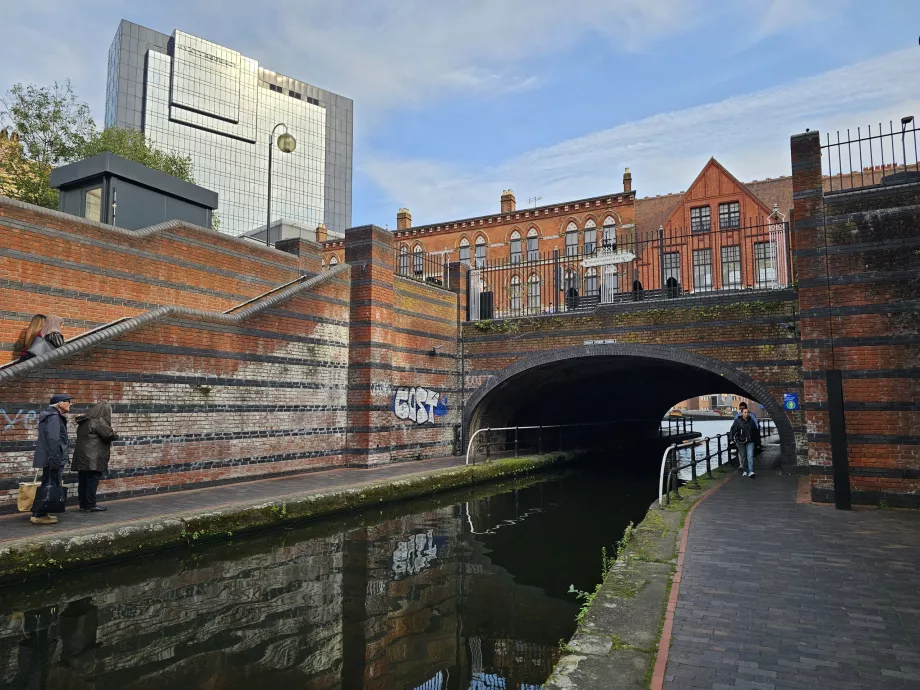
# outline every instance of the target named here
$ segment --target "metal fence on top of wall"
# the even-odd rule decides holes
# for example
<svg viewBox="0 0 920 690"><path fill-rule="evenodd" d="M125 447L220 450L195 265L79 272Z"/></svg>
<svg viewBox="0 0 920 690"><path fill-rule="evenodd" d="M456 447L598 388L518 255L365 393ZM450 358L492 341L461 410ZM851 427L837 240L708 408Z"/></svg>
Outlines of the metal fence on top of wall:
<svg viewBox="0 0 920 690"><path fill-rule="evenodd" d="M849 127L843 137L838 129L834 138L828 131L826 135L826 142L822 147L822 157L826 160L824 190L831 192L883 184L896 184L911 181L920 181L920 157L918 153L917 123L913 116L905 116L900 121L898 129L893 121L889 121L887 132L881 122L877 126L857 127L854 134Z"/></svg>
<svg viewBox="0 0 920 690"><path fill-rule="evenodd" d="M403 277L449 289L449 274L446 254L430 254L417 247L411 253L406 246L396 249L394 262L396 275Z"/></svg>
<svg viewBox="0 0 920 690"><path fill-rule="evenodd" d="M758 222L743 223L740 219L728 218L718 227L703 218L689 230L660 230L648 233L620 232L559 250L543 253L527 251L510 255L507 259L493 262L477 261L471 269L468 320L501 319L590 310L600 305L639 301L657 301L682 297L724 295L786 288L791 284L789 227L779 213Z"/></svg>

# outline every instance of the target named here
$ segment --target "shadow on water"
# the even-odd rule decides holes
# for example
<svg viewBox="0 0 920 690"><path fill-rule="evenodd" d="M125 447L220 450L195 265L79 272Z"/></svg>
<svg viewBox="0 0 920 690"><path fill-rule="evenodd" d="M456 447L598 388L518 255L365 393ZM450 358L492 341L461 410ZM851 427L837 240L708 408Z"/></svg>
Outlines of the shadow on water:
<svg viewBox="0 0 920 690"><path fill-rule="evenodd" d="M218 690L272 688L409 690L538 689L559 657L558 641L573 634L578 606L567 588L590 589L600 580L601 547L612 548L629 522L641 519L655 492L652 473L611 469L603 459L590 458L569 469L344 515L321 521L76 572L0 589L0 687L40 689L183 689Z"/></svg>

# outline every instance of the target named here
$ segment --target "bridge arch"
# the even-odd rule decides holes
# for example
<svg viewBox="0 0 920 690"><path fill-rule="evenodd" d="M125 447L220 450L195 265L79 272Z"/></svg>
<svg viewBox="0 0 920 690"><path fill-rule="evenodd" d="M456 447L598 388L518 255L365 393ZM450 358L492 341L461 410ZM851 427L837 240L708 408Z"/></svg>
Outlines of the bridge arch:
<svg viewBox="0 0 920 690"><path fill-rule="evenodd" d="M622 343L615 344L583 345L541 352L521 359L508 366L472 392L463 409L463 429L467 438L478 428L503 425L566 423L581 421L607 421L611 419L645 419L656 425L671 406L684 399L714 393L736 393L759 401L774 421L779 434L783 464L796 464L796 442L792 423L781 405L764 384L738 369L734 364L672 346Z"/></svg>

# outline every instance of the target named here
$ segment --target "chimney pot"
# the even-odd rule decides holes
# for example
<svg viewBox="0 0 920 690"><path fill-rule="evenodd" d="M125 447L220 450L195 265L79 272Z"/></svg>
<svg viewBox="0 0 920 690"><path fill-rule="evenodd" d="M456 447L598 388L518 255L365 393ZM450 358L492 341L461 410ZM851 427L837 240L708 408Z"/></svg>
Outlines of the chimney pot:
<svg viewBox="0 0 920 690"><path fill-rule="evenodd" d="M628 192L632 191L632 176L628 167L625 170L623 177L623 184L624 192Z"/></svg>
<svg viewBox="0 0 920 690"><path fill-rule="evenodd" d="M516 200L513 191L509 189L510 190L504 190L501 196L501 212L504 214L514 212L516 209Z"/></svg>
<svg viewBox="0 0 920 690"><path fill-rule="evenodd" d="M412 217L408 208L400 208L397 214L397 223L396 230L406 230L411 228Z"/></svg>

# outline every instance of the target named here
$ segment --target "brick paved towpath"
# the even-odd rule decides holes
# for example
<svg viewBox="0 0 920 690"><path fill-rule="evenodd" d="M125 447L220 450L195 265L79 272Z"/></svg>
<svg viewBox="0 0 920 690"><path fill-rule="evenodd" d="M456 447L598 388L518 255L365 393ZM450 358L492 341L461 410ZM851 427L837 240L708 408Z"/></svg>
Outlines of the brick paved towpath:
<svg viewBox="0 0 920 690"><path fill-rule="evenodd" d="M451 457L399 463L371 469L346 468L230 484L198 489L99 502L109 509L103 513L82 514L77 507L68 505L66 512L59 516L58 524L45 526L31 525L28 514L19 513L0 515L0 544L7 546L10 542L33 539L37 536L52 534L56 537L76 536L89 530L105 527L115 530L124 525L176 515L184 515L264 501L282 500L287 496L300 496L332 490L355 487L374 482L397 479L420 473L426 473L464 465L465 457Z"/></svg>
<svg viewBox="0 0 920 690"><path fill-rule="evenodd" d="M918 512L864 508L846 512L824 505L796 503L797 478L764 471L753 481L736 476L697 507L692 517L663 689L667 690L744 688L822 690L920 688L920 516Z"/></svg>

